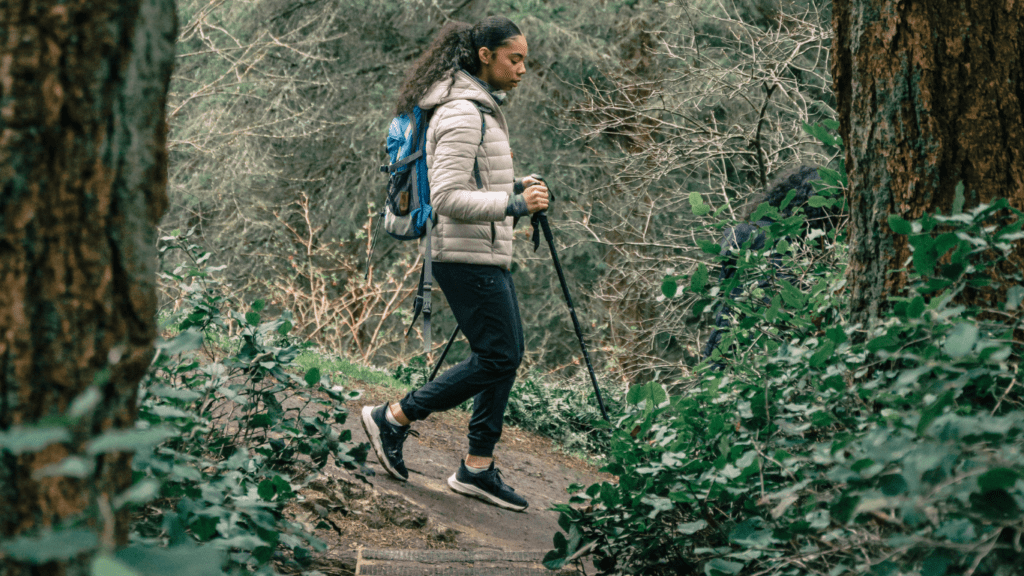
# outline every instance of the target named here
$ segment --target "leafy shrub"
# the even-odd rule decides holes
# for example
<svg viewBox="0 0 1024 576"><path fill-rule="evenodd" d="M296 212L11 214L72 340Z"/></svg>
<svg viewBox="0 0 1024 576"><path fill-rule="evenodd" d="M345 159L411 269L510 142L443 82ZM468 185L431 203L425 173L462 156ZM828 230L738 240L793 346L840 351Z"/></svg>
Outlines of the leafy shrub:
<svg viewBox="0 0 1024 576"><path fill-rule="evenodd" d="M589 380L570 381L562 386L549 385L538 379L529 378L518 381L512 388L505 416L506 422L552 439L564 451L572 453L583 453L598 459L608 450L607 437L603 430L594 427L593 422L602 416ZM613 412L621 405L614 395L602 395L609 412Z"/></svg>
<svg viewBox="0 0 1024 576"><path fill-rule="evenodd" d="M112 430L90 441L87 455L72 455L46 473L52 476L89 477L95 457L112 452L134 452L135 485L110 500L101 497L89 512L49 532L4 543L2 549L10 558L37 564L93 553L92 574L201 575L231 573L274 574L273 561L288 566L291 573L305 570L313 550L323 550L325 545L283 512L311 476L330 462L351 469L365 461L367 445L353 443L349 431L336 432L332 425L344 422L348 414L342 403L359 395L334 385L314 367L301 378L291 374L302 345L290 336L292 326L287 311L274 319L263 319L264 302L257 300L243 310L224 297L206 264L211 255L191 242L191 232L162 238L160 252L180 250L186 260L172 271L160 273L178 310L165 317L164 326L176 336L160 343L152 367L140 385L139 418L135 430ZM0 447L18 452L33 449L32 440L60 441L54 434L69 428L102 397L92 389L80 397L56 426L21 435L18 446L0 437ZM130 547L114 553L94 527L104 527L113 512L132 507L134 520Z"/></svg>
<svg viewBox="0 0 1024 576"><path fill-rule="evenodd" d="M353 443L348 429L337 433L332 424L343 424L349 414L342 403L358 397L358 393L344 391L313 367L301 378L293 374L301 347L290 335L293 326L287 310L275 319L263 319L264 301L256 300L243 313L218 290L218 284L201 266L209 255L183 235L166 237L160 251L183 250L189 261L163 277L179 286L179 310L164 321L179 330L178 336L163 344L144 383L139 418L153 426L173 427L178 433L152 453L138 455L132 464L139 473L162 483L161 496L173 500L173 506L151 513L136 527L141 534L154 536L166 531L169 524L188 530L195 539L230 551L235 564L255 568L266 565L278 550L288 551L288 559L302 565L312 549L323 550L323 544L283 515L283 507L303 485L303 480L330 463L352 469L365 460L366 446Z"/></svg>
<svg viewBox="0 0 1024 576"><path fill-rule="evenodd" d="M716 371L704 363L698 388L671 397L655 383L633 390L609 435L611 448L605 469L620 480L576 488L569 505L558 506L562 530L545 562L554 568L591 551L602 574L673 575L861 574L939 576L956 573L1010 576L1024 559L1019 542L1024 529L1024 463L1019 364L1022 276L1006 265L1011 250L1023 238L1021 214L1002 201L950 216L927 216L914 223L891 217L893 231L909 236L913 256L906 293L893 300L890 313L875 326L863 327L844 323L842 261L826 265L800 250L779 249L801 217L772 225L765 249L738 251L736 282L748 288L745 297L730 303L737 312L715 360L725 367ZM999 307L966 306L962 295L986 290L1007 295ZM711 306L731 292L731 286L719 286L717 293L691 278L691 289L704 296L698 306ZM781 266L768 262L772 252L781 256Z"/></svg>

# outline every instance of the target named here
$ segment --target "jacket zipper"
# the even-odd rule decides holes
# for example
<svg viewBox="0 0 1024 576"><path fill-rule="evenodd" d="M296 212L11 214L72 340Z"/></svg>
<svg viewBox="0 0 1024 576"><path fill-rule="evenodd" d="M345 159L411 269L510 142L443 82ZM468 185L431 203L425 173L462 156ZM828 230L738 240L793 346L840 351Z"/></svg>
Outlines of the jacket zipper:
<svg viewBox="0 0 1024 576"><path fill-rule="evenodd" d="M491 235L492 237L491 239L492 247L495 242L496 238L496 229L495 222L492 221L490 224L491 224Z"/></svg>

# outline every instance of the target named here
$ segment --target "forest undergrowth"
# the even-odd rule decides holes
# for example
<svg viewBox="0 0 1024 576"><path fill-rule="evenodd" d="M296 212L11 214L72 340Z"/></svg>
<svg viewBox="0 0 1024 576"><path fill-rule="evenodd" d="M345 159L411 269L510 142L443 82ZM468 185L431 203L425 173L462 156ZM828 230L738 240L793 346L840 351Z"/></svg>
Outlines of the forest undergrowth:
<svg viewBox="0 0 1024 576"><path fill-rule="evenodd" d="M942 576L946 574L1006 576L1020 572L1024 526L1024 419L1021 386L1022 273L993 273L1024 237L1022 214L1003 200L964 211L962 185L952 215L928 215L913 223L891 215L888 224L895 233L907 236L913 251L906 290L891 301L884 319L867 327L846 320L844 230L808 234L801 211L783 218L778 209L762 203L757 212L772 219L763 248L752 249L753 238L729 257L737 273L716 287L703 268L688 276L665 276L663 290L670 299L691 295L695 314L729 305L731 320L718 349L697 367L688 388L671 392L656 382L633 388L611 426L602 424L610 444L604 469L619 480L574 488L570 504L560 506L562 528L546 561L553 568L591 555L603 575L839 575L850 574ZM842 207L846 177L841 165L837 171L823 169L813 205ZM833 146L843 144L822 127L806 128ZM701 245L710 257L726 259L719 244ZM979 293L1006 295L979 299ZM991 305L962 305L985 300Z"/></svg>

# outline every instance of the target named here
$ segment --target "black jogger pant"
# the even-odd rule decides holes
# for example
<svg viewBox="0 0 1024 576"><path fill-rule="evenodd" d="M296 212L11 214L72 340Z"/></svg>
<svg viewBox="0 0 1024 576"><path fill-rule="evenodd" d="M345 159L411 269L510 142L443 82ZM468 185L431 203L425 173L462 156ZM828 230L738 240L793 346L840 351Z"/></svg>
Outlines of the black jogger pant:
<svg viewBox="0 0 1024 576"><path fill-rule="evenodd" d="M522 327L516 294L510 272L496 266L433 262L433 274L471 348L470 356L420 388L409 393L400 402L401 409L410 420L422 420L431 413L454 408L470 398L474 398L473 414L469 425L469 455L491 457L495 445L501 436L503 419L510 391L523 356L524 346Z"/></svg>

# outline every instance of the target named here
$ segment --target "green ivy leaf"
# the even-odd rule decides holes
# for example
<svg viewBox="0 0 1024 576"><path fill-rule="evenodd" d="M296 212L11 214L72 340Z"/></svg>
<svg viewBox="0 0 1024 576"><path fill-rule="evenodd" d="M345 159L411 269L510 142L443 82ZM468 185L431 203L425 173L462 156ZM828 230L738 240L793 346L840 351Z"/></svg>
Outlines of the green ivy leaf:
<svg viewBox="0 0 1024 576"><path fill-rule="evenodd" d="M675 278L676 277L666 276L663 281L661 285L661 290L663 295L667 298L675 298L678 288Z"/></svg>
<svg viewBox="0 0 1024 576"><path fill-rule="evenodd" d="M722 249L721 245L715 242L705 239L698 239L697 242L702 251L707 254L716 255L720 254Z"/></svg>
<svg viewBox="0 0 1024 576"><path fill-rule="evenodd" d="M995 468L979 476L978 480L978 484L982 492L988 492L994 490L1011 488L1016 482L1019 477L1017 473L1013 470L1008 468Z"/></svg>
<svg viewBox="0 0 1024 576"><path fill-rule="evenodd" d="M68 416L76 420L92 412L99 404L102 400L102 395L100 391L100 385L91 386L73 400L68 410Z"/></svg>
<svg viewBox="0 0 1024 576"><path fill-rule="evenodd" d="M319 383L321 379L321 373L318 367L312 367L305 373L304 380L309 386L313 386Z"/></svg>
<svg viewBox="0 0 1024 576"><path fill-rule="evenodd" d="M140 574L113 557L103 554L93 558L90 569L91 576L140 576Z"/></svg>
<svg viewBox="0 0 1024 576"><path fill-rule="evenodd" d="M907 311L907 316L910 318L920 318L924 312L926 307L923 296L918 295L908 304Z"/></svg>
<svg viewBox="0 0 1024 576"><path fill-rule="evenodd" d="M643 401L647 401L647 407L652 408L656 407L668 400L668 396L664 388L660 383L654 382L648 382L648 383L631 387L627 393L626 401L631 404L638 405Z"/></svg>
<svg viewBox="0 0 1024 576"><path fill-rule="evenodd" d="M691 278L690 287L693 292L700 293L702 294L707 284L709 274L707 266L705 264L701 263Z"/></svg>
<svg viewBox="0 0 1024 576"><path fill-rule="evenodd" d="M1005 489L996 489L981 494L977 493L970 494L969 499L972 505L972 509L976 512L990 519L999 520L1015 519L1020 517L1021 511L1014 498Z"/></svg>
<svg viewBox="0 0 1024 576"><path fill-rule="evenodd" d="M68 442L72 439L70 433L65 427L39 426L22 426L16 425L5 431L0 431L0 450L5 450L15 455L38 452L52 444Z"/></svg>
<svg viewBox="0 0 1024 576"><path fill-rule="evenodd" d="M971 352L978 340L979 332L978 327L972 323L960 323L947 335L944 348L947 354L954 358L962 358Z"/></svg>
<svg viewBox="0 0 1024 576"><path fill-rule="evenodd" d="M848 337L845 331L842 327L834 327L826 329L826 337L832 341L837 345L841 344L847 341Z"/></svg>
<svg viewBox="0 0 1024 576"><path fill-rule="evenodd" d="M268 414L264 413L256 414L249 420L249 426L253 428L259 428L268 427L273 425L274 421L272 417Z"/></svg>
<svg viewBox="0 0 1024 576"><path fill-rule="evenodd" d="M766 216L770 215L777 216L777 209L766 202L761 202L752 214L749 219L752 222L756 222Z"/></svg>
<svg viewBox="0 0 1024 576"><path fill-rule="evenodd" d="M705 565L706 573L712 576L716 576L716 574L733 575L737 574L743 569L744 565L741 563L728 561L720 558L716 558L711 560Z"/></svg>
<svg viewBox="0 0 1024 576"><path fill-rule="evenodd" d="M1024 286L1015 285L1008 289L1007 295L1006 310L1011 311L1018 309L1024 299Z"/></svg>
<svg viewBox="0 0 1024 576"><path fill-rule="evenodd" d="M780 282L781 294L784 301L787 306L792 309L798 310L803 308L807 300L807 296L787 281L783 279Z"/></svg>
<svg viewBox="0 0 1024 576"><path fill-rule="evenodd" d="M830 340L826 340L811 357L809 360L810 365L815 368L821 368L834 353L836 345L834 341Z"/></svg>
<svg viewBox="0 0 1024 576"><path fill-rule="evenodd" d="M56 463L44 467L33 472L33 478L52 477L60 477L85 478L93 474L95 470L95 461L72 455L67 457Z"/></svg>
<svg viewBox="0 0 1024 576"><path fill-rule="evenodd" d="M266 501L272 501L276 492L274 482L270 479L265 479L260 482L257 488L257 493L260 498Z"/></svg>
<svg viewBox="0 0 1024 576"><path fill-rule="evenodd" d="M288 321L284 321L279 327L277 331L282 336L287 335L293 328L292 323Z"/></svg>
<svg viewBox="0 0 1024 576"><path fill-rule="evenodd" d="M219 522L219 518L207 516L200 516L190 524L190 528L195 536L201 541L208 541L216 535L217 531L217 525Z"/></svg>
<svg viewBox="0 0 1024 576"><path fill-rule="evenodd" d="M169 428L161 426L143 430L110 430L95 438L86 445L87 454L94 455L113 452L136 452L149 449L176 435L175 431Z"/></svg>
<svg viewBox="0 0 1024 576"><path fill-rule="evenodd" d="M910 487L902 475L898 474L889 474L881 476L878 480L880 489L884 495L892 497L905 493Z"/></svg>
<svg viewBox="0 0 1024 576"><path fill-rule="evenodd" d="M77 528L64 530L51 530L38 535L28 536L21 536L0 544L0 548L10 559L37 564L43 564L48 562L68 560L97 547L99 543L97 534L90 530Z"/></svg>
<svg viewBox="0 0 1024 576"><path fill-rule="evenodd" d="M827 146L836 147L836 139L831 135L826 127L818 125L811 125L807 123L803 123L802 128L804 131Z"/></svg>
<svg viewBox="0 0 1024 576"><path fill-rule="evenodd" d="M808 200L808 205L812 207L818 208L825 207L830 207L835 204L836 200L832 199L826 198L820 195L813 195Z"/></svg>
<svg viewBox="0 0 1024 576"><path fill-rule="evenodd" d="M941 415L946 407L953 403L954 396L953 391L947 391L941 396L923 410L918 424L917 431L918 435L923 435L931 423L940 415Z"/></svg>
<svg viewBox="0 0 1024 576"><path fill-rule="evenodd" d="M202 331L194 328L189 328L168 341L166 340L159 340L156 344L156 348L160 349L165 356L173 356L198 349L202 346L204 338Z"/></svg>
<svg viewBox="0 0 1024 576"><path fill-rule="evenodd" d="M688 199L691 207L692 214L696 216L705 216L711 211L711 207L705 204L700 193L695 191L689 193Z"/></svg>
<svg viewBox="0 0 1024 576"><path fill-rule="evenodd" d="M961 180L957 185L955 189L954 199L952 207L952 215L962 214L965 201L965 194L964 196L965 188L963 183Z"/></svg>
<svg viewBox="0 0 1024 576"><path fill-rule="evenodd" d="M145 576L179 576L185 574L192 576L223 576L222 568L225 562L227 552L210 546L180 546L169 548L160 548L149 546L135 545L118 551L114 556L127 566Z"/></svg>
<svg viewBox="0 0 1024 576"><path fill-rule="evenodd" d="M851 496L843 495L830 508L830 513L832 518L843 524L847 523L851 518L860 500L858 496Z"/></svg>
<svg viewBox="0 0 1024 576"><path fill-rule="evenodd" d="M554 549L548 552L544 557L542 561L543 565L550 570L559 570L565 565L566 559L566 555L563 548L563 550ZM558 533L556 535L556 543L557 541L557 537L562 534ZM564 535L562 539L564 543Z"/></svg>
<svg viewBox="0 0 1024 576"><path fill-rule="evenodd" d="M789 190L789 191L786 195L783 200L779 205L780 210L785 210L796 196L796 190Z"/></svg>
<svg viewBox="0 0 1024 576"><path fill-rule="evenodd" d="M769 308L765 313L765 319L769 322L774 322L778 317L781 306L781 297L777 292L772 298Z"/></svg>
<svg viewBox="0 0 1024 576"><path fill-rule="evenodd" d="M912 225L907 221L901 217L893 214L888 215L888 223L891 229L897 234L908 236L913 233Z"/></svg>
<svg viewBox="0 0 1024 576"><path fill-rule="evenodd" d="M705 520L701 519L693 522L681 523L677 526L677 532L687 535L692 535L706 528L708 524Z"/></svg>

